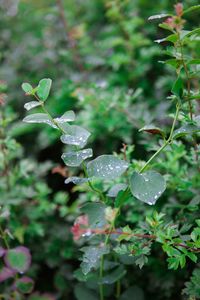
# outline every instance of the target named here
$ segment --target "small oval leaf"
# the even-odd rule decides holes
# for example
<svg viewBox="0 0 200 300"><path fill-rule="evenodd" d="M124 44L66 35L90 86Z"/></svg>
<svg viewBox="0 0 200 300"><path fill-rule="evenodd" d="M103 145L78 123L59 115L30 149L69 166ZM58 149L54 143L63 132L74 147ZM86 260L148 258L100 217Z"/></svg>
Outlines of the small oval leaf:
<svg viewBox="0 0 200 300"><path fill-rule="evenodd" d="M44 113L37 113L29 115L23 119L24 122L29 123L44 123L50 125L52 127L57 129L57 127L52 121L48 115Z"/></svg>
<svg viewBox="0 0 200 300"><path fill-rule="evenodd" d="M135 197L139 200L148 204L151 205L155 204L158 199L166 189L166 183L164 177L160 174L154 171L146 171L148 172L140 173L142 174L135 172L133 173L130 179L130 188L133 195Z"/></svg>
<svg viewBox="0 0 200 300"><path fill-rule="evenodd" d="M66 144L80 146L78 147L83 148L87 142L88 138L89 138L90 134L87 130L79 126L73 125L71 126L67 126L67 129L68 133L61 136L61 141Z"/></svg>
<svg viewBox="0 0 200 300"><path fill-rule="evenodd" d="M68 111L64 113L61 117L53 119L58 123L61 124L67 122L71 122L75 120L75 113L71 110L72 111Z"/></svg>
<svg viewBox="0 0 200 300"><path fill-rule="evenodd" d="M22 86L23 91L27 94L31 94L32 93L33 87L28 83L23 83Z"/></svg>
<svg viewBox="0 0 200 300"><path fill-rule="evenodd" d="M162 13L160 14L154 15L153 15L148 18L148 20L152 20L164 18L172 15L164 13Z"/></svg>
<svg viewBox="0 0 200 300"><path fill-rule="evenodd" d="M68 166L75 167L80 166L81 163L86 159L93 156L93 152L91 148L90 148L82 150L72 152L64 153L63 153L61 157L66 165Z"/></svg>
<svg viewBox="0 0 200 300"><path fill-rule="evenodd" d="M40 80L39 84L37 88L37 95L39 96L40 100L44 101L48 98L50 91L52 83L52 80L48 78L43 78L45 79Z"/></svg>
<svg viewBox="0 0 200 300"><path fill-rule="evenodd" d="M31 109L41 105L40 102L36 101L31 101L26 103L25 103L24 107L27 111L31 110Z"/></svg>
<svg viewBox="0 0 200 300"><path fill-rule="evenodd" d="M28 294L32 292L34 287L34 281L30 278L25 276L21 278L20 278L15 281L15 286L17 290L23 294Z"/></svg>
<svg viewBox="0 0 200 300"><path fill-rule="evenodd" d="M88 182L89 179L87 178L76 177L74 176L75 177L70 177L65 180L65 184L67 184L72 183L77 185L82 184Z"/></svg>

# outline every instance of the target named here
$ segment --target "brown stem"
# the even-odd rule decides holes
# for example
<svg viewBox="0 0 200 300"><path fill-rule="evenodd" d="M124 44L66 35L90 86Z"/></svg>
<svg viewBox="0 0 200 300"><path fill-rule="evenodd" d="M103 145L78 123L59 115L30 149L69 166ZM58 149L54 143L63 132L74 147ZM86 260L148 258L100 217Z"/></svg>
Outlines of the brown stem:
<svg viewBox="0 0 200 300"><path fill-rule="evenodd" d="M124 232L120 230L113 230L111 231L107 229L80 229L82 230L82 234L89 232L92 233L97 234L112 235L110 234L126 235L131 237L135 237L139 238L156 240L157 236L153 234L142 234L136 233ZM180 243L174 243L173 245L177 247L181 247L187 249L192 252L200 252L200 248L193 248L184 244Z"/></svg>

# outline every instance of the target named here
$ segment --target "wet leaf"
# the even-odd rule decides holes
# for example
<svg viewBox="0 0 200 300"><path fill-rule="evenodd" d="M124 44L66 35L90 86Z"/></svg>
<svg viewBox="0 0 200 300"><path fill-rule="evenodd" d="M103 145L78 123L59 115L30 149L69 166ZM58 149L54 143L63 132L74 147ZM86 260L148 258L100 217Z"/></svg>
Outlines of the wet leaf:
<svg viewBox="0 0 200 300"><path fill-rule="evenodd" d="M26 103L25 103L24 107L27 111L31 110L31 109L41 105L40 102L36 101L31 101Z"/></svg>
<svg viewBox="0 0 200 300"><path fill-rule="evenodd" d="M106 206L103 204L99 202L95 203L88 203L81 207L81 212L87 215L89 220L89 224L91 228L98 227L102 227L107 223L105 219L105 210Z"/></svg>
<svg viewBox="0 0 200 300"><path fill-rule="evenodd" d="M64 144L75 145L81 147L79 148L83 148L87 142L88 138L89 138L90 134L87 130L79 126L73 125L72 126L68 126L67 129L68 133L61 136L61 140Z"/></svg>
<svg viewBox="0 0 200 300"><path fill-rule="evenodd" d="M64 113L61 117L53 119L56 121L56 122L60 124L61 122L61 124L66 122L70 122L75 120L75 113L71 110L72 111L68 111Z"/></svg>
<svg viewBox="0 0 200 300"><path fill-rule="evenodd" d="M200 132L200 127L196 126L191 124L192 125L187 124L189 125L185 125L174 131L173 138L174 139L175 139L189 135L191 135L192 137L192 135L197 133Z"/></svg>
<svg viewBox="0 0 200 300"><path fill-rule="evenodd" d="M91 177L95 177L103 179L114 179L120 176L125 172L128 167L128 163L112 155L102 155L91 161L87 164L87 168L88 176Z"/></svg>
<svg viewBox="0 0 200 300"><path fill-rule="evenodd" d="M164 18L172 15L164 13L162 13L160 14L154 15L153 15L148 18L148 20L152 20Z"/></svg>
<svg viewBox="0 0 200 300"><path fill-rule="evenodd" d="M81 267L83 274L87 275L90 271L98 268L100 260L102 256L109 253L109 247L107 246L88 246L90 247L85 247L80 250L84 252L82 260Z"/></svg>
<svg viewBox="0 0 200 300"><path fill-rule="evenodd" d="M54 128L58 128L57 127L52 121L48 115L44 113L37 113L29 115L23 119L24 122L29 123L44 123L49 125Z"/></svg>
<svg viewBox="0 0 200 300"><path fill-rule="evenodd" d="M158 173L154 171L148 171L140 174L136 172L133 173L130 179L130 185L131 191L134 197L135 197L139 200L148 204L151 205L155 204L158 199L166 189L166 183L164 178Z"/></svg>
<svg viewBox="0 0 200 300"><path fill-rule="evenodd" d="M113 198L117 197L118 193L121 191L122 191L126 190L127 186L127 184L119 183L120 184L116 184L108 191L107 196Z"/></svg>
<svg viewBox="0 0 200 300"><path fill-rule="evenodd" d="M88 182L88 178L75 177L74 175L74 177L70 177L65 180L65 184L73 183L77 185L82 184Z"/></svg>
<svg viewBox="0 0 200 300"><path fill-rule="evenodd" d="M48 78L49 79L43 78L45 79L40 80L39 84L37 88L37 95L39 96L40 100L44 101L48 98L50 91L52 83L52 80Z"/></svg>
<svg viewBox="0 0 200 300"><path fill-rule="evenodd" d="M86 149L78 151L71 152L65 153L63 153L61 157L66 165L68 166L75 167L80 166L83 161L88 158L93 156L93 152L91 148L87 149Z"/></svg>

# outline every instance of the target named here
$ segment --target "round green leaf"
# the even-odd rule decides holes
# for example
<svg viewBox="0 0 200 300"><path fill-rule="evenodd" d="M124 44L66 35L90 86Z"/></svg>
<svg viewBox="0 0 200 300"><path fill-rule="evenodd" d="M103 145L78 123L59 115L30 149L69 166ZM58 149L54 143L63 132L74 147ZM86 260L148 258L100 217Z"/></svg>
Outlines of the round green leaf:
<svg viewBox="0 0 200 300"><path fill-rule="evenodd" d="M29 249L25 247L21 246L20 246L13 249L8 250L5 255L4 258L4 259L6 266L20 273L24 273L25 272L29 269L31 262L31 255Z"/></svg>
<svg viewBox="0 0 200 300"><path fill-rule="evenodd" d="M165 190L166 188L166 184L165 180L162 175L154 171L147 171L147 172L140 174L136 172L133 173L130 179L130 188L133 195L135 197L139 200L148 204L151 205L155 204L158 199Z"/></svg>
<svg viewBox="0 0 200 300"><path fill-rule="evenodd" d="M20 292L24 294L28 294L31 293L34 287L34 282L31 278L27 277L26 278L25 276L21 278L16 280L15 285L16 289Z"/></svg>

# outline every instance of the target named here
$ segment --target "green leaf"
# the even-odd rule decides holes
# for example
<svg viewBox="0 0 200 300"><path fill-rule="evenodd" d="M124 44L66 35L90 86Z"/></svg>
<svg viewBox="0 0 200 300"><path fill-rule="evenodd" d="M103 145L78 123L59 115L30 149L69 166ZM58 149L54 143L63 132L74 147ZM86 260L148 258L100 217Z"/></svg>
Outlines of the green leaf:
<svg viewBox="0 0 200 300"><path fill-rule="evenodd" d="M200 63L200 59L192 59L187 61L187 65L199 65Z"/></svg>
<svg viewBox="0 0 200 300"><path fill-rule="evenodd" d="M126 190L127 186L127 184L119 183L120 184L116 184L110 189L109 190L107 194L107 196L113 198L117 197L118 193L121 191L122 191Z"/></svg>
<svg viewBox="0 0 200 300"><path fill-rule="evenodd" d="M112 284L116 282L125 276L126 272L126 271L122 265L113 270L107 275L102 278L99 283L102 284Z"/></svg>
<svg viewBox="0 0 200 300"><path fill-rule="evenodd" d="M23 119L24 122L29 123L44 123L50 125L52 127L57 129L57 126L56 126L48 115L44 113L37 113L29 115Z"/></svg>
<svg viewBox="0 0 200 300"><path fill-rule="evenodd" d="M96 295L94 291L89 290L84 284L83 284L80 283L75 286L75 295L77 300L97 300L99 299L97 295Z"/></svg>
<svg viewBox="0 0 200 300"><path fill-rule="evenodd" d="M147 125L145 126L139 130L139 132L143 131L153 134L158 134L162 136L164 139L165 137L165 132L161 129L153 125Z"/></svg>
<svg viewBox="0 0 200 300"><path fill-rule="evenodd" d="M200 219L196 219L195 221L198 226L200 227Z"/></svg>
<svg viewBox="0 0 200 300"><path fill-rule="evenodd" d="M25 276L21 278L16 280L15 282L15 286L19 292L24 293L22 294L27 294L31 293L34 287L34 283L32 279L28 277L25 277Z"/></svg>
<svg viewBox="0 0 200 300"><path fill-rule="evenodd" d="M177 270L179 266L179 258L177 257L171 257L167 259L167 260L169 264L169 269L172 269Z"/></svg>
<svg viewBox="0 0 200 300"><path fill-rule="evenodd" d="M27 94L30 95L32 93L33 89L33 87L28 83L23 83L22 86L23 91Z"/></svg>
<svg viewBox="0 0 200 300"><path fill-rule="evenodd" d="M90 227L94 228L95 227L102 227L107 223L105 219L105 210L106 206L103 204L99 202L95 203L88 203L81 207L81 212L87 215L89 220L89 223Z"/></svg>
<svg viewBox="0 0 200 300"><path fill-rule="evenodd" d="M121 207L124 203L130 199L131 196L132 198L132 196L129 189L125 189L127 190L121 190L118 194L115 200L115 207L117 208Z"/></svg>
<svg viewBox="0 0 200 300"><path fill-rule="evenodd" d="M40 100L44 101L48 98L50 91L52 83L52 80L48 78L43 78L45 79L40 80L39 84L37 88L37 95L39 96Z"/></svg>
<svg viewBox="0 0 200 300"><path fill-rule="evenodd" d="M148 257L144 255L140 255L135 261L135 263L138 267L139 265L139 267L141 270L146 263L147 265L148 259Z"/></svg>
<svg viewBox="0 0 200 300"><path fill-rule="evenodd" d="M161 13L162 14L153 15L148 18L148 20L152 20L164 18L170 16L171 16L171 14Z"/></svg>
<svg viewBox="0 0 200 300"><path fill-rule="evenodd" d="M184 15L193 11L198 10L200 9L200 5L196 5L192 6L187 9L183 11L183 15Z"/></svg>
<svg viewBox="0 0 200 300"><path fill-rule="evenodd" d="M29 297L28 300L56 300L54 297L48 294L43 294L35 293Z"/></svg>
<svg viewBox="0 0 200 300"><path fill-rule="evenodd" d="M42 104L38 101L31 101L26 103L25 103L24 107L27 111L31 110L31 109L41 105Z"/></svg>
<svg viewBox="0 0 200 300"><path fill-rule="evenodd" d="M175 95L176 95L179 100L182 96L183 94L183 82L180 76L179 76L175 82L172 88L171 92Z"/></svg>
<svg viewBox="0 0 200 300"><path fill-rule="evenodd" d="M151 205L155 204L158 199L166 189L166 183L164 178L158 173L154 171L147 171L147 172L140 174L136 172L133 173L130 179L130 185L131 191L134 197L135 197L141 201Z"/></svg>
<svg viewBox="0 0 200 300"><path fill-rule="evenodd" d="M175 139L189 135L191 135L192 137L192 135L197 133L200 132L200 127L196 126L191 124L192 125L186 124L188 125L185 125L174 131L173 138L174 139Z"/></svg>
<svg viewBox="0 0 200 300"><path fill-rule="evenodd" d="M98 268L99 267L99 263L102 256L109 253L109 247L104 245L99 245L101 246L91 246L85 247L80 250L84 252L84 254L82 260L81 267L83 274L87 275L91 270L94 270Z"/></svg>
<svg viewBox="0 0 200 300"><path fill-rule="evenodd" d="M29 269L31 262L31 255L29 249L25 248L27 247L20 246L13 249L9 249L6 253L4 257L4 260L6 264L6 266L20 273L23 273Z"/></svg>
<svg viewBox="0 0 200 300"><path fill-rule="evenodd" d="M186 263L186 259L184 254L183 253L180 257L180 264L181 268L185 268L184 267Z"/></svg>
<svg viewBox="0 0 200 300"><path fill-rule="evenodd" d="M66 165L68 166L75 167L80 166L82 162L88 158L93 156L93 152L91 148L90 148L82 150L73 152L63 153L61 157Z"/></svg>
<svg viewBox="0 0 200 300"><path fill-rule="evenodd" d="M102 155L91 161L87 164L87 172L89 177L95 177L109 180L114 179L120 176L125 172L128 167L128 163L118 158L113 155Z"/></svg>
<svg viewBox="0 0 200 300"><path fill-rule="evenodd" d="M67 184L72 183L77 185L82 184L88 182L88 178L84 178L73 176L75 177L70 177L65 180L65 184Z"/></svg>
<svg viewBox="0 0 200 300"><path fill-rule="evenodd" d="M173 32L173 29L168 25L166 24L168 23L162 23L158 25L160 28L168 30L172 32Z"/></svg>
<svg viewBox="0 0 200 300"><path fill-rule="evenodd" d="M61 141L65 144L78 146L81 148L83 148L85 146L90 135L90 133L85 129L79 126L73 125L67 125L69 126L65 126L65 131L67 131L67 134L63 134L61 137Z"/></svg>
<svg viewBox="0 0 200 300"><path fill-rule="evenodd" d="M136 286L131 286L133 287L130 287L126 290L124 291L119 300L143 300L145 299L143 290L140 288Z"/></svg>
<svg viewBox="0 0 200 300"><path fill-rule="evenodd" d="M68 111L64 113L61 117L53 119L58 123L61 124L67 122L71 122L75 120L75 113L71 110L72 111Z"/></svg>
<svg viewBox="0 0 200 300"><path fill-rule="evenodd" d="M189 256L190 260L192 260L195 264L197 261L197 257L194 253L190 252L188 252L187 255L188 258Z"/></svg>

